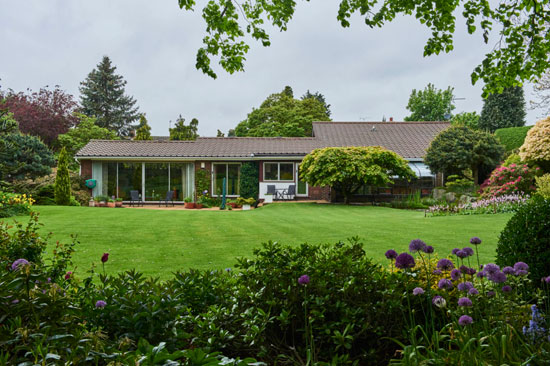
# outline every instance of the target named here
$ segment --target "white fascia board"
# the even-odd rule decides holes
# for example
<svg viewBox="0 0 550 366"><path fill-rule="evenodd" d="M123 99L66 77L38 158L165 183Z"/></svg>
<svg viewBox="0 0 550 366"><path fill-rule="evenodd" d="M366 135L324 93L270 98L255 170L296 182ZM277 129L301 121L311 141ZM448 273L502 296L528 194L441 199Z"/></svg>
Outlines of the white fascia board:
<svg viewBox="0 0 550 366"><path fill-rule="evenodd" d="M267 160L303 160L304 156L290 156L283 155L279 156L262 156L240 157L168 157L123 157L125 156L114 157L81 156L76 158L78 161L83 160L112 161L176 161L180 162L207 161L244 161Z"/></svg>

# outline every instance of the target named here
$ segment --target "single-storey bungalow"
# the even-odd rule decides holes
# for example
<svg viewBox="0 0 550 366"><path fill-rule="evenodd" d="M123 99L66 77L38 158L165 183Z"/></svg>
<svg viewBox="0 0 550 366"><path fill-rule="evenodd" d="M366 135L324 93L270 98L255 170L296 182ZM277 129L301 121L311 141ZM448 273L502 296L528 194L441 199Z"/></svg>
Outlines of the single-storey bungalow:
<svg viewBox="0 0 550 366"><path fill-rule="evenodd" d="M437 176L430 171L422 161L426 150L436 135L451 125L447 122L313 122L313 137L200 137L193 141L152 140L148 141L124 140L92 140L76 154L76 159L80 162L81 176L87 179L94 179L96 184L92 191L92 196L105 195L129 200L131 190L137 190L144 202L154 202L164 198L168 190L173 190L175 201L182 201L187 197L195 197L195 178L199 170L204 170L210 178L210 193L214 196L220 195L223 178L227 178L227 197L238 197L242 162L254 161L258 164L260 198L265 198L268 185L275 185L277 189L286 189L291 185L295 185L297 199L338 200L337 192L331 191L330 187L311 187L299 179L298 170L302 159L315 148L354 146L382 146L397 153L407 160L419 178L409 185L397 182L394 186L380 189L365 188L358 192L358 196L394 195L407 194L419 189L426 195L437 183Z"/></svg>

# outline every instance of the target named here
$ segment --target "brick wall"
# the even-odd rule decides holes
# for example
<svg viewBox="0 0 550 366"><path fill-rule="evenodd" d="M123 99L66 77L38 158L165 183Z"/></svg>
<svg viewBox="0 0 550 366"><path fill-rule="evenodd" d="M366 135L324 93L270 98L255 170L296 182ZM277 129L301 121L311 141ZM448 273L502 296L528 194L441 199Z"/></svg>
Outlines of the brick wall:
<svg viewBox="0 0 550 366"><path fill-rule="evenodd" d="M329 186L321 187L317 187L309 186L308 189L308 194L309 192L308 198L314 200L324 200L331 201L331 189Z"/></svg>
<svg viewBox="0 0 550 366"><path fill-rule="evenodd" d="M92 161L90 160L81 160L80 163L80 175L85 179L91 179L92 177Z"/></svg>

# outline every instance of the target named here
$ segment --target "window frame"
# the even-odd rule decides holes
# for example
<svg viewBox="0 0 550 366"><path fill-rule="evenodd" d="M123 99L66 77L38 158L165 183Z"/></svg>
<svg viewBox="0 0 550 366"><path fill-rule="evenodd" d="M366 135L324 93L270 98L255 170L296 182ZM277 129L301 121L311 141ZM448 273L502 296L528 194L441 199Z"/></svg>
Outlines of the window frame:
<svg viewBox="0 0 550 366"><path fill-rule="evenodd" d="M264 182L295 182L295 175L296 163L294 162L285 162L265 161L263 162L262 177ZM266 179L265 174L266 170L265 168L266 164L277 164L277 178L276 180L270 179ZM292 175L292 179L288 180L284 180L280 179L281 177L281 167L280 169L281 164L288 164L292 165L292 170L291 168Z"/></svg>
<svg viewBox="0 0 550 366"><path fill-rule="evenodd" d="M240 179L242 162L213 162L211 165L211 197L221 197L221 195L218 195L216 191L215 190L215 177L215 165L225 165L226 167L226 181L228 181L228 176L229 172L228 165L237 165L239 168L239 186L240 184ZM240 186L239 188L239 194L235 195L232 195L226 194L226 197L240 197Z"/></svg>

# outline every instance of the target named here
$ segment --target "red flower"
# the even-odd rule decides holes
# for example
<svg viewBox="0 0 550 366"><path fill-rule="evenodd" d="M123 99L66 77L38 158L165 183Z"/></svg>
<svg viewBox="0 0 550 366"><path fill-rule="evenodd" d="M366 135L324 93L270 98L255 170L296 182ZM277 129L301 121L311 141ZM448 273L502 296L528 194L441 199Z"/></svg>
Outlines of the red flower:
<svg viewBox="0 0 550 366"><path fill-rule="evenodd" d="M65 276L65 280L69 280L72 276L73 272L69 271L70 272L67 272Z"/></svg>
<svg viewBox="0 0 550 366"><path fill-rule="evenodd" d="M104 253L101 258L102 263L104 263L108 261L109 253Z"/></svg>

